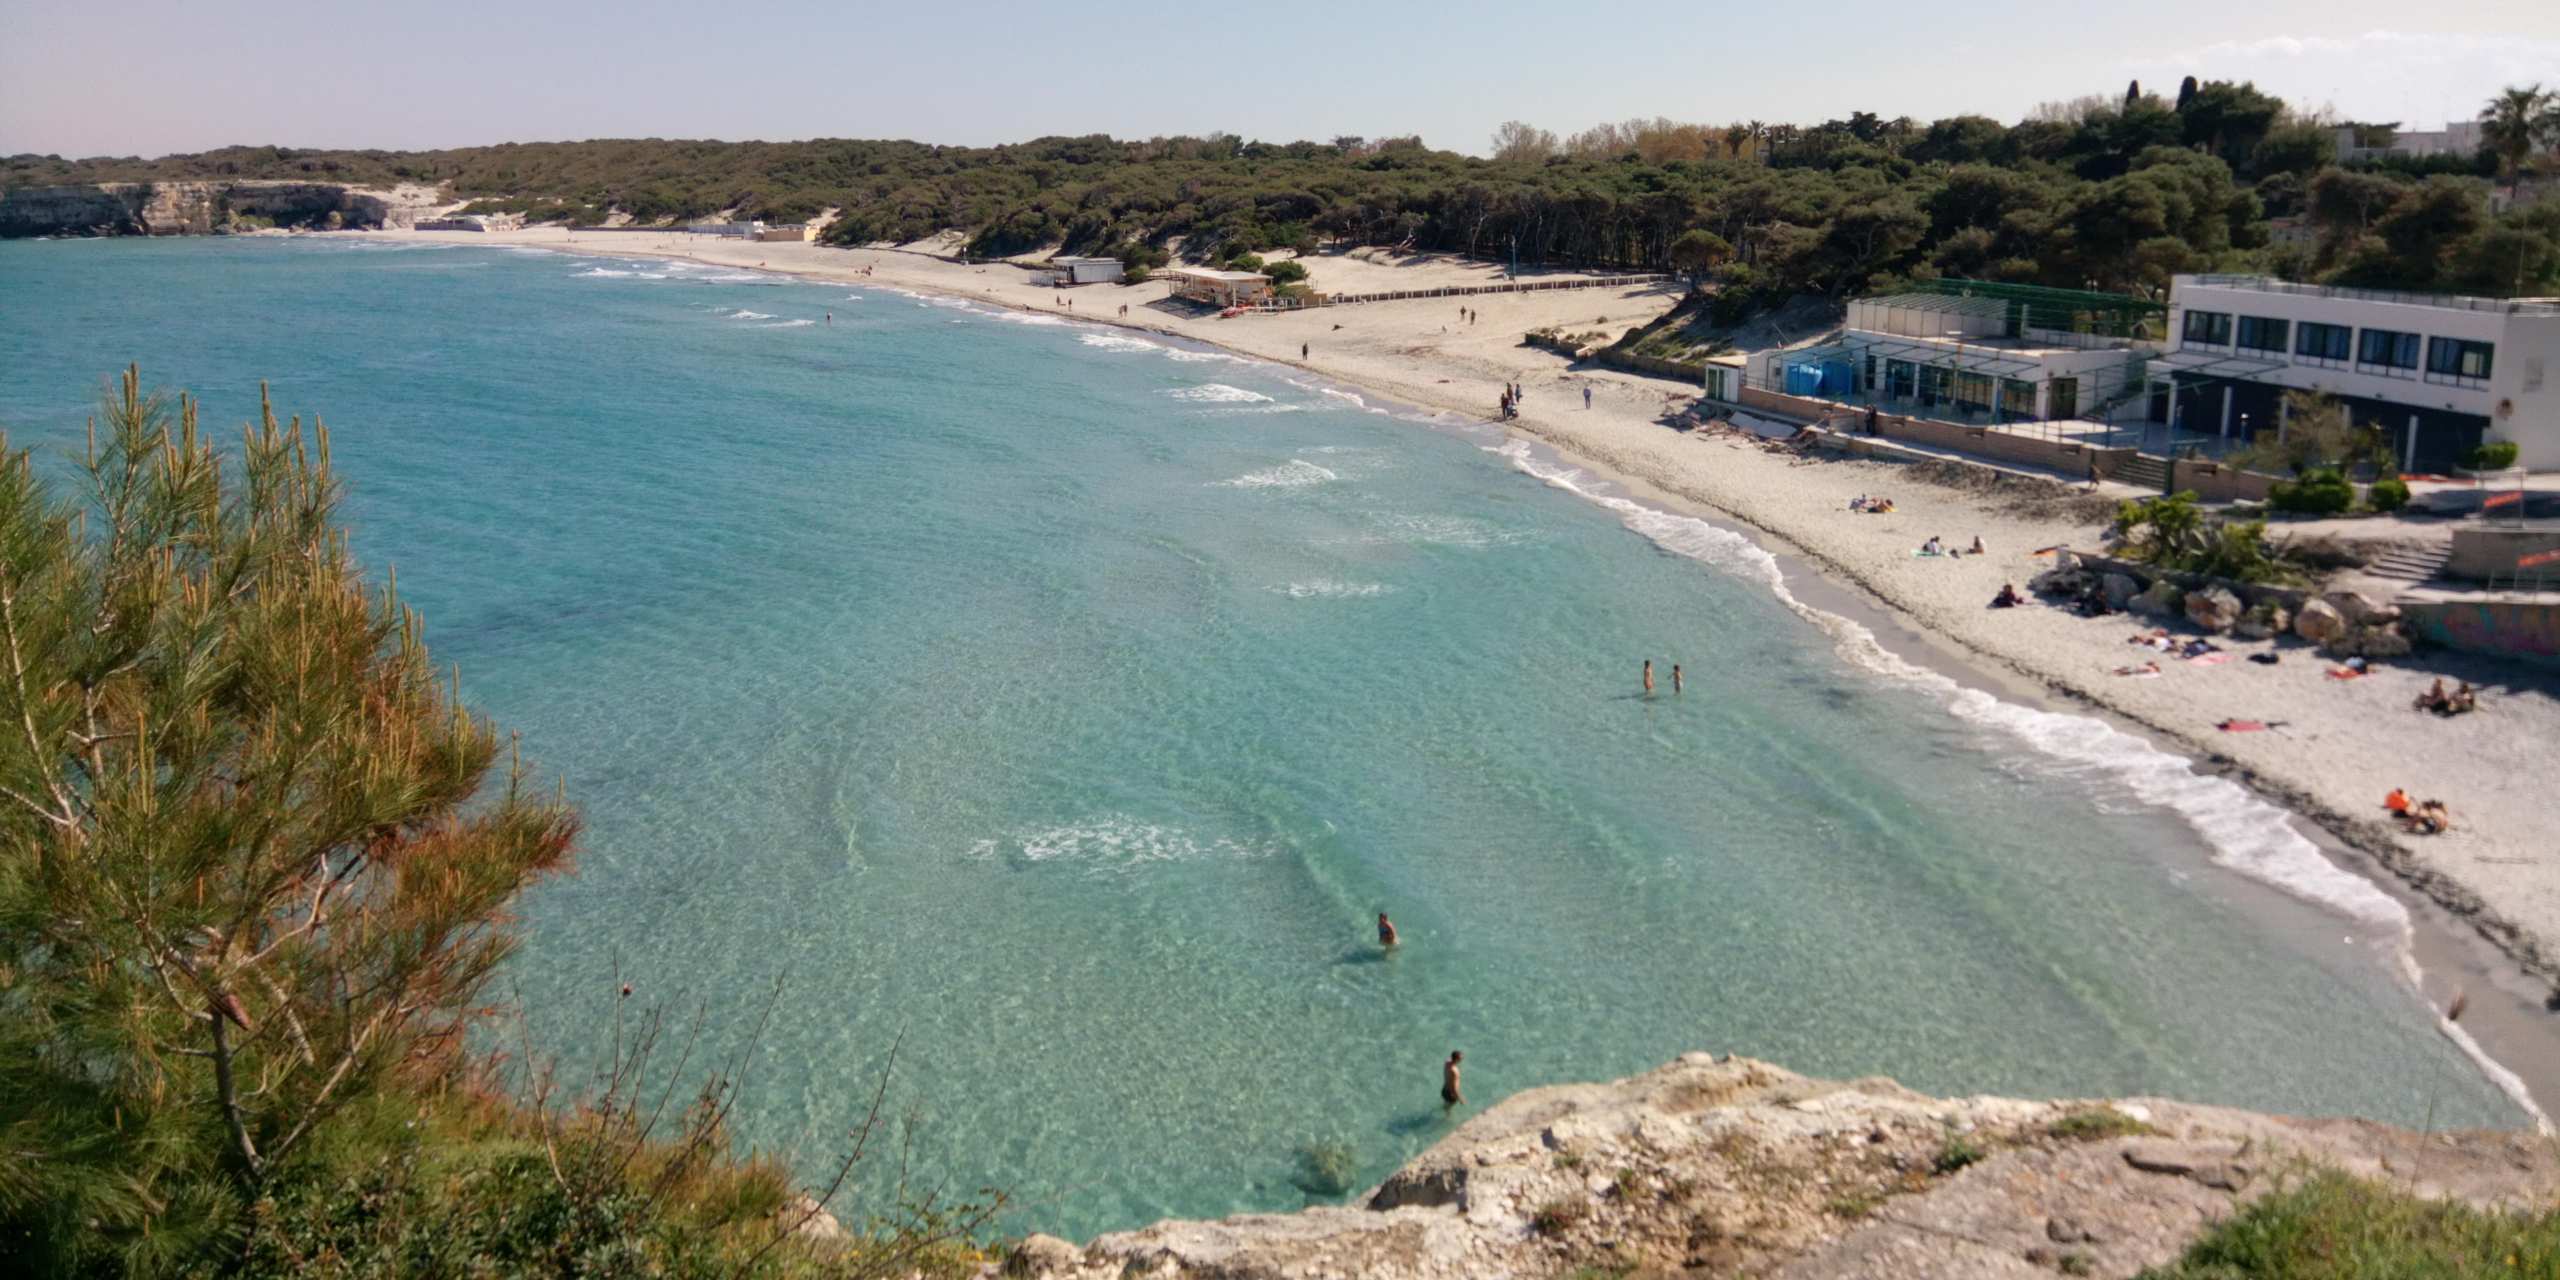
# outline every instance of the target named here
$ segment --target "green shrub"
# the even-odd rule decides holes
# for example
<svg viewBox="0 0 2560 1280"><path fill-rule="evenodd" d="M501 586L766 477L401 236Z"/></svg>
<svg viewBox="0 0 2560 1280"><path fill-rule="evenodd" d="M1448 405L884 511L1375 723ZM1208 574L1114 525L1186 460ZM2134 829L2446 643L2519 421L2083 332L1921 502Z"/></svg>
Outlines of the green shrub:
<svg viewBox="0 0 2560 1280"><path fill-rule="evenodd" d="M2466 469L2477 471L2490 471L2503 470L2513 466L2519 454L2519 445L2512 441L2489 441L2473 447L2466 453L2463 464Z"/></svg>
<svg viewBox="0 0 2560 1280"><path fill-rule="evenodd" d="M2265 1196L2198 1239L2177 1262L2143 1273L2152 1280L2218 1280L2247 1276L2328 1278L2332 1280L2395 1280L2402 1277L2545 1276L2560 1274L2560 1209L2517 1212L2478 1209L2461 1202L2420 1197L2394 1187L2325 1171Z"/></svg>
<svg viewBox="0 0 2560 1280"><path fill-rule="evenodd" d="M1123 282L1129 284L1143 283L1151 277L1151 269L1143 265L1136 265L1124 268Z"/></svg>
<svg viewBox="0 0 2560 1280"><path fill-rule="evenodd" d="M2269 504L2277 510L2295 513L2324 515L2344 512L2355 504L2354 487L2339 470L2332 468L2315 468L2296 480L2279 481L2270 487Z"/></svg>
<svg viewBox="0 0 2560 1280"><path fill-rule="evenodd" d="M1577 1197L1559 1197L1540 1206L1531 1218L1531 1226L1537 1234L1551 1236L1562 1234L1584 1221L1589 1212L1588 1201Z"/></svg>
<svg viewBox="0 0 2560 1280"><path fill-rule="evenodd" d="M2374 510L2381 512L2393 512L2402 509L2409 502L2410 492L2405 481L2397 477L2387 477L2375 481L2368 488L2368 501Z"/></svg>
<svg viewBox="0 0 2560 1280"><path fill-rule="evenodd" d="M1261 269L1276 285L1285 285L1306 280L1309 273L1305 266L1294 260L1284 260L1270 263Z"/></svg>
<svg viewBox="0 0 2560 1280"><path fill-rule="evenodd" d="M1934 1158L1932 1168L1939 1175L1950 1175L1987 1158L1988 1152L1962 1135L1949 1139Z"/></svg>
<svg viewBox="0 0 2560 1280"><path fill-rule="evenodd" d="M2054 1138L2076 1141L2096 1141L2110 1138L2158 1133L2156 1129L2112 1107L2101 1106L2078 1109L2057 1118L2047 1126L2047 1133Z"/></svg>

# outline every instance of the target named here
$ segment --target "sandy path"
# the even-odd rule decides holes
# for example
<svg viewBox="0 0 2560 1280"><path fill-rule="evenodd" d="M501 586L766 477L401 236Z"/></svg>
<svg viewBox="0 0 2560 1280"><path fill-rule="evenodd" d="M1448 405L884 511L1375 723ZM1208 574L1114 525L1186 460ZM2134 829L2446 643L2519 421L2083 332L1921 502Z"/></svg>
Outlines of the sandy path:
<svg viewBox="0 0 2560 1280"><path fill-rule="evenodd" d="M1574 369L1566 358L1517 344L1523 331L1548 325L1620 331L1661 314L1674 300L1666 289L1600 289L1379 303L1218 321L1155 305L1163 285L1092 286L1066 293L1029 284L1011 266L972 267L913 253L630 233L572 235L549 228L495 234L386 232L382 236L467 244L528 244L588 253L670 257L947 294L1191 337L1372 389L1412 404L1491 416L1503 380L1526 387L1520 429L1653 500L1751 526L1766 540L1867 591L1925 635L2050 690L2140 725L2161 749L2219 765L2282 804L2311 817L2461 914L2547 979L2559 977L2560 899L2550 862L2560 850L2560 807L2527 776L2560 754L2560 704L2531 673L2448 655L2419 655L2356 682L2329 681L2318 655L2302 645L2225 640L2235 655L2275 649L2281 665L2168 663L2160 679L2118 679L2112 669L2151 656L2124 643L2138 625L2132 618L2084 619L2043 606L1994 612L1986 604L2004 580L2023 584L2041 564L2027 553L2059 542L2095 546L2097 527L1914 481L1903 466L1865 461L1802 462L1725 436L1670 432L1656 421L1678 384L1604 369ZM1340 291L1496 283L1493 267L1445 260L1396 265L1309 258L1317 286ZM2448 835L2418 841L2379 821L2379 800L2393 786L2448 802L2458 824ZM2439 673L2485 685L2482 713L2449 721L2411 711L2410 700ZM1915 559L1910 553L1931 534L1963 546L1979 534L1991 554L1973 559ZM1847 500L1859 494L1890 493L1895 515L1851 515ZM2226 717L2287 722L2280 732L2223 734L2213 727Z"/></svg>

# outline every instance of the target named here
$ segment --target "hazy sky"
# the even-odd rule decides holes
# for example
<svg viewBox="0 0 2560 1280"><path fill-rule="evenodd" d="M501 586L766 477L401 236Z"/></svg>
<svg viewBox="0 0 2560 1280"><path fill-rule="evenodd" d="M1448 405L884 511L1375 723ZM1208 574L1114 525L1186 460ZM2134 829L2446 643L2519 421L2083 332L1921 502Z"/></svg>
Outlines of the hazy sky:
<svg viewBox="0 0 2560 1280"><path fill-rule="evenodd" d="M2085 0L1776 4L1494 0L1471 7L1376 0L1245 6L691 0L560 4L534 0L259 0L245 5L189 0L0 0L0 153L157 154L230 144L410 148L611 136L712 138L897 137L971 145L1088 131L1133 136L1225 130L1268 140L1419 133L1429 144L1481 152L1494 125L1516 117L1562 132L1626 116L1814 122L1860 109L1924 119L1970 111L2014 121L2041 100L2122 91L2128 78L2171 91L2180 75L2249 79L2289 100L2416 128L2468 117L2502 83L2560 84L2560 4L2547 0L2280 0L2085 4Z"/></svg>

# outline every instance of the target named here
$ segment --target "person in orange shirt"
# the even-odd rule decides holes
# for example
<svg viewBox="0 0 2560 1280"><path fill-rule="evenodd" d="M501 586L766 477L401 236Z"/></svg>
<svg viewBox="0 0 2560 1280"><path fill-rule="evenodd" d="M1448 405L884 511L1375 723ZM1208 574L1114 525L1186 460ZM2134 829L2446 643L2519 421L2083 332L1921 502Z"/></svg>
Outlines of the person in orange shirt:
<svg viewBox="0 0 2560 1280"><path fill-rule="evenodd" d="M2404 790L2395 787L2386 797L2383 807L2396 815L2405 815L2410 811L2411 802Z"/></svg>

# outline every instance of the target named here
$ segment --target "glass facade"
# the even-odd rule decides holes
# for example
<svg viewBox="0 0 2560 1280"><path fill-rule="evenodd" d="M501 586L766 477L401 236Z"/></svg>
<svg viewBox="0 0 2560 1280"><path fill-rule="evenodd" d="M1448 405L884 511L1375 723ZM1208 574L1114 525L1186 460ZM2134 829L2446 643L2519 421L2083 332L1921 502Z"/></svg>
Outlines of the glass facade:
<svg viewBox="0 0 2560 1280"><path fill-rule="evenodd" d="M2442 338L2429 338L2426 370L2431 377L2484 381L2490 377L2495 345L2482 342Z"/></svg>
<svg viewBox="0 0 2560 1280"><path fill-rule="evenodd" d="M2236 329L2236 346L2242 349L2280 353L2285 350L2289 335L2289 322L2285 320L2251 316L2238 317Z"/></svg>
<svg viewBox="0 0 2560 1280"><path fill-rule="evenodd" d="M2184 343L2217 346L2229 346L2232 339L2232 317L2230 313L2190 310L2185 313L2183 335Z"/></svg>
<svg viewBox="0 0 2560 1280"><path fill-rule="evenodd" d="M2304 322L2297 328L2295 354L2309 359L2345 362L2350 358L2353 336L2352 327L2314 322Z"/></svg>
<svg viewBox="0 0 2560 1280"><path fill-rule="evenodd" d="M2359 364L2384 369L2415 370L2419 364L2420 334L2366 328L2361 331L2357 358Z"/></svg>

